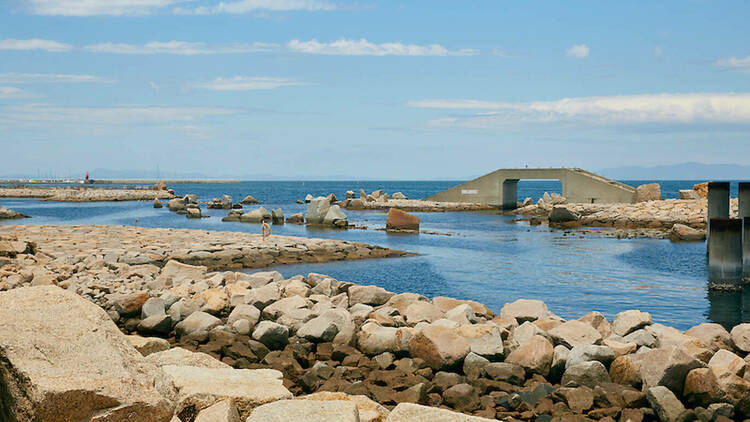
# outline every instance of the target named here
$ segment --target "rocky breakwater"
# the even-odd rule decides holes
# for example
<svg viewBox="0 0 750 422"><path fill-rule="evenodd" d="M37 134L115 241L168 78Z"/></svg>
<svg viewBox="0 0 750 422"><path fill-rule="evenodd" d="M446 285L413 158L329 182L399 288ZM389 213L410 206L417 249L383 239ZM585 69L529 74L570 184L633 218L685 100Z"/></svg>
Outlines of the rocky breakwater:
<svg viewBox="0 0 750 422"><path fill-rule="evenodd" d="M392 208L408 211L417 212L445 212L468 211L493 210L498 208L490 205L474 203L454 202L441 202L409 199L400 192L394 193L392 196L382 190L375 191L370 194L366 194L362 189L358 198L354 197L353 191L348 191L345 199L339 202L340 207L345 209L360 210L382 210L387 211Z"/></svg>
<svg viewBox="0 0 750 422"><path fill-rule="evenodd" d="M11 219L28 218L30 217L21 213L5 207L0 206L0 220L5 219Z"/></svg>
<svg viewBox="0 0 750 422"><path fill-rule="evenodd" d="M121 189L87 188L81 187L69 188L28 187L24 188L0 188L0 197L11 198L41 198L46 201L77 202L122 201L143 200L166 199L174 198L173 194L165 190L141 189Z"/></svg>
<svg viewBox="0 0 750 422"><path fill-rule="evenodd" d="M134 278L145 283L153 281L156 272L170 260L187 264L204 266L211 270L233 268L256 268L280 264L403 256L407 253L356 242L274 235L263 240L261 236L234 232L212 232L201 230L143 228L123 226L0 226L0 241L36 244L36 255L19 253L20 258L15 262L24 276L10 276L14 285L27 281L36 284L60 283L95 287L98 279L106 280L112 277ZM7 273L1 272L0 276L8 284ZM15 256L16 252L5 253Z"/></svg>

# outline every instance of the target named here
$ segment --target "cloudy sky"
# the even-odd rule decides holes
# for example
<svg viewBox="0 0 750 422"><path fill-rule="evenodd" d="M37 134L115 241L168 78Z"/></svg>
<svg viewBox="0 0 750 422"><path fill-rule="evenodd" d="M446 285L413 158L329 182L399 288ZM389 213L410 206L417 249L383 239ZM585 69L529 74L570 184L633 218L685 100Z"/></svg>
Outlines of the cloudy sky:
<svg viewBox="0 0 750 422"><path fill-rule="evenodd" d="M352 177L367 179L463 179L503 167L574 166L593 170L628 165L655 165L688 162L750 164L750 4L745 1L630 1L624 2L488 1L180 0L7 0L0 3L0 175L49 174L65 176L96 168L207 174L211 176Z"/></svg>

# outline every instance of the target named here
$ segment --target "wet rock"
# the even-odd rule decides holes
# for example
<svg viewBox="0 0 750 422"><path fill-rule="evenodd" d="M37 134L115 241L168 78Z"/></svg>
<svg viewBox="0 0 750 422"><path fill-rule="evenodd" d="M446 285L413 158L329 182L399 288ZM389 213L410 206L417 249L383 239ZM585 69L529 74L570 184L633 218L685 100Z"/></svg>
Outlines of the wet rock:
<svg viewBox="0 0 750 422"><path fill-rule="evenodd" d="M285 221L284 216L282 209L278 208L279 209L273 209L271 212L271 217L272 223L277 225L284 224Z"/></svg>
<svg viewBox="0 0 750 422"><path fill-rule="evenodd" d="M539 300L519 299L514 302L505 304L500 311L500 317L513 317L520 323L527 321L533 321L548 316L550 313L545 303Z"/></svg>
<svg viewBox="0 0 750 422"><path fill-rule="evenodd" d="M561 382L561 386L570 387L585 386L592 388L604 382L609 382L610 378L606 368L601 362L595 361L588 361L567 367L563 375Z"/></svg>
<svg viewBox="0 0 750 422"><path fill-rule="evenodd" d="M651 324L652 320L650 314L636 310L629 310L617 314L613 321L613 329L614 333L621 336L625 336L630 333L636 330Z"/></svg>
<svg viewBox="0 0 750 422"><path fill-rule="evenodd" d="M130 343L101 308L74 294L54 286L41 286L16 289L0 293L0 358L2 365L3 404L0 420L85 420L95 413L100 420L120 420L124 413L135 419L148 422L168 422L172 415L172 405L169 399L174 393L163 381L161 371L143 357Z"/></svg>
<svg viewBox="0 0 750 422"><path fill-rule="evenodd" d="M523 367L527 372L539 374L545 376L549 373L552 362L553 354L553 346L546 338L536 335L510 353L506 359L507 363L517 364Z"/></svg>
<svg viewBox="0 0 750 422"><path fill-rule="evenodd" d="M257 204L259 203L253 196L249 195L247 195L244 199L240 201L240 204Z"/></svg>
<svg viewBox="0 0 750 422"><path fill-rule="evenodd" d="M677 422L681 420L681 416L685 410L684 406L677 398L671 390L663 386L655 386L657 387L652 387L647 390L647 398L650 404L662 422Z"/></svg>
<svg viewBox="0 0 750 422"><path fill-rule="evenodd" d="M388 212L386 224L386 230L400 230L419 231L420 219L416 216L396 208L391 208Z"/></svg>

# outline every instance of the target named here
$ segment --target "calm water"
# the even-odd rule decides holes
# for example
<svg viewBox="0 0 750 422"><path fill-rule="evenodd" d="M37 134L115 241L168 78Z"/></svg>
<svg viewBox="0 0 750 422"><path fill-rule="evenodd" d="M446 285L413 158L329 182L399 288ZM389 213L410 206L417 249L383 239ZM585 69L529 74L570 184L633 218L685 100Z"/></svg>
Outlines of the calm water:
<svg viewBox="0 0 750 422"><path fill-rule="evenodd" d="M532 227L496 212L475 213L418 213L423 229L452 235L404 235L372 230L326 230L294 225L273 226L273 234L331 238L365 242L416 253L420 256L393 259L280 266L276 268L286 276L316 272L362 284L376 284L395 292L415 291L430 297L440 295L481 301L497 311L506 302L521 298L537 298L545 301L553 312L566 318L578 317L592 310L598 310L611 318L617 312L635 308L650 312L656 321L684 329L704 321L714 321L730 326L750 319L750 294L713 294L706 290L705 244L673 244L668 241L647 239L622 240L593 236L573 236L543 227ZM259 233L259 225L240 223L221 223L225 210L202 210L212 218L191 220L163 209L153 209L150 202L92 203L81 204L44 202L32 199L0 199L0 204L32 216L21 224L117 224L150 227L194 228ZM400 191L412 198L425 197L456 185L458 182L361 182L246 182L234 184L173 185L177 194L196 193L202 201L227 193L237 201L251 193L268 209L281 207L286 215L305 210L306 206L293 203L309 193L315 196L333 192L341 199L346 190L363 188L368 192L381 188L390 193ZM518 196L537 199L545 192L561 192L558 181L520 181ZM376 228L385 226L385 213L373 211L346 211L351 223ZM661 183L664 197L678 197L678 189L690 189L696 181L666 181ZM647 181L631 181L634 186ZM731 186L736 196L737 183ZM20 221L0 223L15 224Z"/></svg>

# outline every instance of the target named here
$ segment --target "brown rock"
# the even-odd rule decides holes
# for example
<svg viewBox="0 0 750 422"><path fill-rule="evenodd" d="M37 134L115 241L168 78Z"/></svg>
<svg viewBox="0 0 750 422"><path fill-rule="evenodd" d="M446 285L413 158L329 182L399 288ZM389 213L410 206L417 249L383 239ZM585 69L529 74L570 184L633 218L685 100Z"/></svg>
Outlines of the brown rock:
<svg viewBox="0 0 750 422"><path fill-rule="evenodd" d="M115 299L114 302L115 309L122 317L134 316L140 314L142 306L148 299L148 292L142 291L121 296Z"/></svg>
<svg viewBox="0 0 750 422"><path fill-rule="evenodd" d="M636 188L636 202L644 202L662 200L660 186L657 182L648 184L641 185Z"/></svg>
<svg viewBox="0 0 750 422"><path fill-rule="evenodd" d="M551 367L553 355L553 346L547 339L539 335L535 335L530 339L510 353L506 359L506 363L513 363L522 366L527 372L539 374L545 377L549 372Z"/></svg>
<svg viewBox="0 0 750 422"><path fill-rule="evenodd" d="M707 198L708 196L708 183L710 182L702 182L704 183L695 184L693 188L693 190L697 193L700 198Z"/></svg>
<svg viewBox="0 0 750 422"><path fill-rule="evenodd" d="M439 369L453 367L459 364L470 351L469 341L458 335L454 329L448 327L431 325L424 328L411 338L409 342L409 349L412 356L423 359L428 365L434 369ZM550 361L551 359L551 349L550 351Z"/></svg>
<svg viewBox="0 0 750 422"><path fill-rule="evenodd" d="M689 372L685 380L683 395L687 402L695 406L701 406L706 407L711 404L723 401L725 396L719 385L718 380L713 371L709 368L697 368Z"/></svg>
<svg viewBox="0 0 750 422"><path fill-rule="evenodd" d="M396 208L391 208L388 213L387 217L386 228L388 230L404 230L419 231L420 220L418 217Z"/></svg>
<svg viewBox="0 0 750 422"><path fill-rule="evenodd" d="M671 227L669 234L669 239L673 242L693 242L704 241L706 237L706 232L703 230L698 230L683 224L676 223Z"/></svg>

